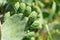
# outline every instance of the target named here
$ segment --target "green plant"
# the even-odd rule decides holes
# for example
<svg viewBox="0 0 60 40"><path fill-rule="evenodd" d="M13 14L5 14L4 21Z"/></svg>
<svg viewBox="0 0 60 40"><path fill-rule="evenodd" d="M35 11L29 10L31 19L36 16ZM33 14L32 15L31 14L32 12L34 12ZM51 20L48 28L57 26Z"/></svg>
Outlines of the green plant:
<svg viewBox="0 0 60 40"><path fill-rule="evenodd" d="M55 30L55 32L57 28L58 30L58 26L56 29L55 25L59 24L59 21L57 20L58 23L57 24L55 20L55 23L53 17L55 16L56 18L56 15L57 11L56 13L57 8L56 10L57 6L60 6L56 4L59 4L54 0L49 2L48 0L47 3L43 1L39 0L7 0L7 3L10 4L5 7L8 7L8 8L4 9L5 10L1 9L4 11L0 13L2 13L4 22L3 22L2 26L1 30L2 28L2 35L1 39L4 40L54 40L55 39L54 34L57 32L54 33L53 31ZM48 4L52 6L50 6L46 5ZM9 9L9 12L8 9L9 7L10 8L12 9ZM57 37L56 39L57 40Z"/></svg>

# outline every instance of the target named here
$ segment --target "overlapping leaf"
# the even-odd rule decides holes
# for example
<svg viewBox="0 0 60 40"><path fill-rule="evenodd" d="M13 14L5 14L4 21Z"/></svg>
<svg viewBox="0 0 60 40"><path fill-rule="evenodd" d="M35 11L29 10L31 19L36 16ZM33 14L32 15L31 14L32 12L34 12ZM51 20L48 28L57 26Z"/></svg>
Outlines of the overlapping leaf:
<svg viewBox="0 0 60 40"><path fill-rule="evenodd" d="M12 16L5 21L2 26L2 40L22 40L22 39L25 35L24 28L25 30L25 26L27 22L28 18L24 17L25 18L21 19L22 18L22 14L18 15L19 14L16 14Z"/></svg>

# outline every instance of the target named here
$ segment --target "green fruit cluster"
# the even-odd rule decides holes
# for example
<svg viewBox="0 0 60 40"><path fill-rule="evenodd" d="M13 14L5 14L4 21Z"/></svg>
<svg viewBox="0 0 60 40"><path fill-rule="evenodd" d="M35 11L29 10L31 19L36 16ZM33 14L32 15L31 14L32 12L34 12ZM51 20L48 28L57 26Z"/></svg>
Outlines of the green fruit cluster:
<svg viewBox="0 0 60 40"><path fill-rule="evenodd" d="M18 2L14 1L16 2L13 7L14 9L14 14L18 14L16 15L22 14L22 18L21 16L20 21L22 21L23 20L23 22L26 21L22 19L24 19L26 16L28 19L28 20L25 26L25 30L27 35L25 37L29 38L30 36L30 40L33 36L34 38L35 32L34 30L37 29L35 30L39 29L40 22L39 24L40 19L39 21L40 17L41 18L40 14L41 15L40 7L38 6L34 3L34 4L33 6L31 2L31 5L28 5L24 2ZM8 18L10 18L11 12L7 12L4 17L4 20L8 20ZM28 4L29 4L29 3L28 2ZM12 14L12 16L13 16L13 15ZM39 16L39 17L38 18L38 16ZM11 19L11 20L12 20L13 19ZM17 20L17 19L16 18L16 20ZM41 23L41 25L42 25L42 24ZM7 28L8 28L8 27L7 26ZM15 29L16 29L16 28L15 27ZM5 30L5 29L4 28L4 30ZM11 36L11 35L10 34L10 36ZM10 20L10 19L9 19L9 20Z"/></svg>
<svg viewBox="0 0 60 40"><path fill-rule="evenodd" d="M4 3L2 4L3 1L1 1L0 5L1 4L0 7L4 5L4 7L1 8L2 10L0 10L2 13L4 13L3 16L4 19L3 19L3 24L2 24L2 32L1 33L2 33L2 40L43 40L43 39L51 40L52 38L51 38L51 33L50 33L51 28L49 27L50 22L52 22L53 21L53 17L58 16L55 13L57 13L57 12L60 13L60 11L58 12L58 10L60 9L59 7L60 7L60 5L58 4L59 2L56 0L56 3L55 0L51 0L51 2L49 2L50 0L48 1L46 0L43 1L42 0L6 0L8 2L4 5L4 3L5 3L5 0ZM43 34L45 34L45 33L47 34L47 38ZM43 38L41 37L44 36ZM56 9L58 9L57 11ZM54 24L55 22L53 22ZM7 4L7 3L9 3ZM6 5L8 5L6 6ZM57 6L59 6L57 7ZM55 20L55 18L54 19ZM48 29L46 30L46 29ZM45 2L44 1L45 1ZM49 27L49 28L48 28ZM52 28L53 29L53 28ZM57 30L58 31L58 30ZM42 35L41 34L42 34ZM45 37L45 38L44 38Z"/></svg>

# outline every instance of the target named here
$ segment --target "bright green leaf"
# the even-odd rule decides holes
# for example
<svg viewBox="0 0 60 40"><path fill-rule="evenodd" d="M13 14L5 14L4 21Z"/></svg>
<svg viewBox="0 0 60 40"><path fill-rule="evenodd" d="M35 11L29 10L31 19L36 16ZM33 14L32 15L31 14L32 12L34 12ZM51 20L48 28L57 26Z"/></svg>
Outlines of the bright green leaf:
<svg viewBox="0 0 60 40"><path fill-rule="evenodd" d="M27 17L24 17L24 19L20 19L22 18L22 15L18 15L16 14L12 16L5 21L2 26L2 40L22 40L22 39L25 35L25 31L24 31L26 23L27 23L28 19Z"/></svg>

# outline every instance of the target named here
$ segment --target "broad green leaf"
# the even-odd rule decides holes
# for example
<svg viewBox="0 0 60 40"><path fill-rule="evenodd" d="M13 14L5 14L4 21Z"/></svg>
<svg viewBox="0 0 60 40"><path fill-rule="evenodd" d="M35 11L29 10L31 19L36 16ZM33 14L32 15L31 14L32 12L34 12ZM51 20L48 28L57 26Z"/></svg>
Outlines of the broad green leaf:
<svg viewBox="0 0 60 40"><path fill-rule="evenodd" d="M20 15L16 14L12 16L5 21L2 26L2 40L22 40L22 39L25 35L25 31L24 31L26 23L27 23L28 19L29 18L25 17L22 19L22 14L18 14Z"/></svg>

